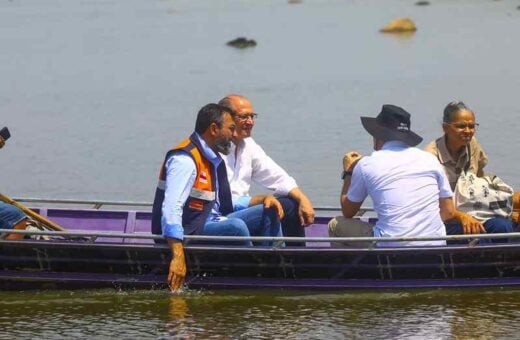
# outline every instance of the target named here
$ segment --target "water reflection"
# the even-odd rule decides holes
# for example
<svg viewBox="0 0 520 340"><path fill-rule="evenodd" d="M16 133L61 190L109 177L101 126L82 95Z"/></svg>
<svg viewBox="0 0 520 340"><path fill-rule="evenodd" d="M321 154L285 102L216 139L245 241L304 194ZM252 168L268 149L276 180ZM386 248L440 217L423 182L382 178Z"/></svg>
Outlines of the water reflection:
<svg viewBox="0 0 520 340"><path fill-rule="evenodd" d="M187 319L188 313L189 312L187 300L182 296L176 295L172 295L169 299L168 312L169 320L165 323L166 332L168 336L164 338L177 337L175 338L189 339L196 338L196 334L193 330L190 320Z"/></svg>
<svg viewBox="0 0 520 340"><path fill-rule="evenodd" d="M169 311L169 315L172 320L184 320L188 312L188 306L186 301L183 297L179 296L173 296L170 298Z"/></svg>
<svg viewBox="0 0 520 340"><path fill-rule="evenodd" d="M46 338L89 337L132 338L137 337L172 338L206 338L215 337L269 339L274 337L291 339L310 338L340 339L345 338L433 338L437 339L510 337L516 335L516 323L520 316L520 290L471 289L467 290L435 290L423 291L323 293L292 291L227 291L212 292L188 291L181 295L172 295L167 291L131 291L125 292L109 290L66 292L0 292L0 338L19 338L42 337Z"/></svg>

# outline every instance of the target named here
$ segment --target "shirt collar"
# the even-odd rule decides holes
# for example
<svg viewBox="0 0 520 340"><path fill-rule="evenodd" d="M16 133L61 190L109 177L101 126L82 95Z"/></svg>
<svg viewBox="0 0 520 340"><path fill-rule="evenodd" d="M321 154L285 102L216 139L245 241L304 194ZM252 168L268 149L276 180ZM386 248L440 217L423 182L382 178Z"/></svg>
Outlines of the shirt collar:
<svg viewBox="0 0 520 340"><path fill-rule="evenodd" d="M207 159L216 167L219 165L222 160L222 158L210 148L204 139L196 132L195 131L195 136L198 140L201 146L202 150L201 150L205 158Z"/></svg>
<svg viewBox="0 0 520 340"><path fill-rule="evenodd" d="M447 148L446 140L445 136L443 136L437 140L437 146L439 157L440 162L443 164L450 162L450 161L454 163L454 161L451 156Z"/></svg>
<svg viewBox="0 0 520 340"><path fill-rule="evenodd" d="M406 148L410 147L409 145L401 141L393 140L389 141L387 141L383 144L382 149L383 150L395 149L402 148Z"/></svg>
<svg viewBox="0 0 520 340"><path fill-rule="evenodd" d="M448 150L446 142L446 137L445 135L443 136L437 140L437 146L439 157L440 162L443 164L451 163L456 164L462 159L466 159L467 155L467 148L464 148L464 149L460 156L458 160L454 160Z"/></svg>

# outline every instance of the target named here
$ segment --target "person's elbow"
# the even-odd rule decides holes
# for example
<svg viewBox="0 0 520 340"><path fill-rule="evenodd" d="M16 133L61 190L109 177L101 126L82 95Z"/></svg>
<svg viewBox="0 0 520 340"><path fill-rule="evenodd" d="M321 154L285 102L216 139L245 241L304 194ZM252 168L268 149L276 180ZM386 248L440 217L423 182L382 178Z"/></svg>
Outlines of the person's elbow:
<svg viewBox="0 0 520 340"><path fill-rule="evenodd" d="M440 215L443 222L449 221L455 219L455 216L454 211L442 211L442 209Z"/></svg>
<svg viewBox="0 0 520 340"><path fill-rule="evenodd" d="M443 222L444 222L455 219L456 217L456 212L454 204L452 199L451 197L449 198L441 198L440 201L440 215Z"/></svg>
<svg viewBox="0 0 520 340"><path fill-rule="evenodd" d="M358 202L353 202L348 199L346 195L342 197L341 205L342 213L345 218L351 218L355 216L359 210L362 203L362 202L356 203Z"/></svg>

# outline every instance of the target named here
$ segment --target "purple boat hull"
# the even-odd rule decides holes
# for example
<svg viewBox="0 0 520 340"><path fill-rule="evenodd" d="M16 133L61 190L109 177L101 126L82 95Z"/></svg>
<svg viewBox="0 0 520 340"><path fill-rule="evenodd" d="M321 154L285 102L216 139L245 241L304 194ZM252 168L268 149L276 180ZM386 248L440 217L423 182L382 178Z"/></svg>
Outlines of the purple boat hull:
<svg viewBox="0 0 520 340"><path fill-rule="evenodd" d="M520 244L508 243L475 246L457 245L442 247L373 248L369 249L330 248L328 243L307 242L307 247L264 248L260 247L249 248L226 245L195 244L189 243L185 246L188 271L186 282L190 288L218 289L223 288L266 288L335 290L354 289L419 288L503 286L520 286ZM95 231L124 233L130 237L105 238L100 237L95 240L59 239L46 240L0 241L0 288L17 290L34 288L57 289L103 287L134 288L165 288L170 252L165 245L154 243L152 239L132 239L131 235L149 233L151 214L147 212L39 208L40 213L70 230ZM327 236L326 225L329 218L318 218L315 225L307 228L307 235L313 237Z"/></svg>

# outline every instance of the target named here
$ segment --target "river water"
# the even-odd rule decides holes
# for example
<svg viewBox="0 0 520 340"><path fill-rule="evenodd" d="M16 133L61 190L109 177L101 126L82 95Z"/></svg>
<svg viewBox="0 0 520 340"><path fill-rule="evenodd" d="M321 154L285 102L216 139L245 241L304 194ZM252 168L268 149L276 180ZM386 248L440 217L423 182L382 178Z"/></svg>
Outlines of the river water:
<svg viewBox="0 0 520 340"><path fill-rule="evenodd" d="M188 292L181 296L172 296L162 291L142 291L122 292L101 290L97 291L43 292L16 294L0 293L0 337L5 339L38 337L45 338L172 338L315 339L465 339L518 338L518 321L520 317L520 292L512 290L477 290L433 290L425 291L328 293L243 291L203 292Z"/></svg>
<svg viewBox="0 0 520 340"><path fill-rule="evenodd" d="M151 201L164 151L191 133L197 109L234 91L250 97L259 115L254 132L255 138L275 160L289 171L317 206L337 206L342 153L352 149L370 154L372 141L360 126L359 115L376 116L384 102L400 105L412 113L412 129L424 137L424 145L441 134L441 115L446 102L461 98L476 112L480 128L478 135L491 160L487 168L518 189L520 166L517 157L520 106L516 103L520 86L519 2L515 0L431 0L431 6L414 6L414 0L304 0L299 5L280 0L248 1L124 0L0 0L0 125L10 127L12 137L0 152L0 192L16 197L65 198L137 201ZM284 337L295 338L388 337L431 338L513 336L520 297L516 291L439 291L426 292L322 294L283 292L190 293L178 299L163 292L76 292L0 294L0 319L7 336L99 336L190 337ZM392 19L403 16L412 17L419 29L413 36L382 35L377 30ZM257 47L238 51L224 44L240 35L257 40Z"/></svg>

